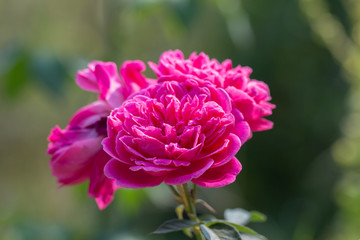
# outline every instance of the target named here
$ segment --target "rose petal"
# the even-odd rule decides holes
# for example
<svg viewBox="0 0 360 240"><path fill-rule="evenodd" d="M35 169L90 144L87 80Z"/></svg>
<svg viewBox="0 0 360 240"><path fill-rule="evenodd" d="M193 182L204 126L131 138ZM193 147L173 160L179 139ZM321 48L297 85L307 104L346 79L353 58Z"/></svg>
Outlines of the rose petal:
<svg viewBox="0 0 360 240"><path fill-rule="evenodd" d="M240 138L242 144L244 144L247 140L251 138L252 135L250 126L249 126L248 122L244 121L244 118L241 112L237 109L233 109L232 112L232 113L235 118L235 126L233 132L235 134Z"/></svg>
<svg viewBox="0 0 360 240"><path fill-rule="evenodd" d="M58 178L58 182L64 184L75 184L84 181L88 177L90 169L91 169L94 156L96 156L98 151L102 151L101 148L101 142L102 136L97 138L93 138L81 140L76 142L72 145L68 147L64 148L60 150L61 154L52 157L50 162L50 166L52 170L52 174Z"/></svg>
<svg viewBox="0 0 360 240"><path fill-rule="evenodd" d="M216 188L225 186L235 181L236 177L239 173L240 172L242 167L240 162L234 157L229 162L225 164L218 167L208 169L203 175L195 179L192 179L192 182L202 187L209 188Z"/></svg>
<svg viewBox="0 0 360 240"><path fill-rule="evenodd" d="M186 161L190 161L194 159L198 156L201 151L203 147L203 144L198 144L198 145L190 149L186 149L180 156L178 156L177 160Z"/></svg>
<svg viewBox="0 0 360 240"><path fill-rule="evenodd" d="M107 162L111 159L109 155L107 155L104 151L100 151L98 155L96 156L90 176L88 195L96 200L97 206L98 204L99 209L103 210L110 204L113 199L115 190L118 188L116 185L114 180L107 178L104 174L104 167Z"/></svg>
<svg viewBox="0 0 360 240"><path fill-rule="evenodd" d="M100 120L100 119L108 116L111 110L110 106L105 102L103 101L97 101L85 106L77 111L71 119L69 123L69 128L73 127L74 126L77 128L85 128L92 125Z"/></svg>
<svg viewBox="0 0 360 240"><path fill-rule="evenodd" d="M78 86L80 86L82 89L93 92L98 92L99 90L97 81L95 76L93 72L96 64L101 63L100 61L94 61L88 64L88 69L84 69L79 71L78 72L75 80Z"/></svg>
<svg viewBox="0 0 360 240"><path fill-rule="evenodd" d="M95 161L94 161L92 169L90 175L89 192L89 196L94 197L98 197L102 192L102 188L104 184L108 181L112 181L104 176L104 167L106 164L111 158L110 156L103 151L99 151L94 157Z"/></svg>
<svg viewBox="0 0 360 240"><path fill-rule="evenodd" d="M165 176L155 176L151 175L143 170L133 171L129 169L130 166L122 163L112 158L106 165L104 170L106 176L112 179L115 179L117 185L122 187L135 189L149 187L154 187L161 184Z"/></svg>
<svg viewBox="0 0 360 240"><path fill-rule="evenodd" d="M239 138L234 134L230 134L228 138L229 140L229 144L221 151L210 156L215 161L212 167L217 167L222 165L226 163L231 160L234 156L239 150L241 146L241 142Z"/></svg>
<svg viewBox="0 0 360 240"><path fill-rule="evenodd" d="M121 75L125 84L124 84L127 88L131 89L130 92L136 92L148 86L149 84L148 82L141 72L145 71L146 70L146 66L142 61L138 60L134 61L125 61L121 67L120 72Z"/></svg>
<svg viewBox="0 0 360 240"><path fill-rule="evenodd" d="M174 171L168 174L165 179L164 182L169 185L178 185L183 184L190 181L194 178L196 178L200 176L206 171L210 168L214 161L212 159L208 158L200 161L196 161L192 162L190 166L186 167L180 167Z"/></svg>
<svg viewBox="0 0 360 240"><path fill-rule="evenodd" d="M115 181L113 180L108 179L106 182L104 182L100 191L100 192L96 198L95 196L95 200L100 210L102 210L106 208L112 201L114 197L114 193L116 188ZM88 195L91 197L92 197L90 194Z"/></svg>
<svg viewBox="0 0 360 240"><path fill-rule="evenodd" d="M261 131L268 130L273 128L273 122L263 118L261 118L256 120L250 121L249 120L249 124L252 131Z"/></svg>
<svg viewBox="0 0 360 240"><path fill-rule="evenodd" d="M106 101L113 107L119 107L129 94L125 92L125 88L121 84L120 79L117 73L117 68L115 64L111 62L108 63L96 65L95 70L95 75L98 81L99 89L100 91L99 95L100 99Z"/></svg>

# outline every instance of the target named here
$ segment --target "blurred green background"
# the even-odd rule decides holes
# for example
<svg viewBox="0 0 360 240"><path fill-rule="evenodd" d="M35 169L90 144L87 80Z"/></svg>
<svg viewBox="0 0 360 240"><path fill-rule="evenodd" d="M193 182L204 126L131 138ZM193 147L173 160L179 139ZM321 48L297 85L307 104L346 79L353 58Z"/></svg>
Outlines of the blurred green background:
<svg viewBox="0 0 360 240"><path fill-rule="evenodd" d="M244 168L234 184L220 189L200 189L200 196L217 209L219 218L225 208L240 207L265 213L269 217L267 222L250 226L272 240L336 240L359 239L360 233L360 0L120 0L48 0L0 0L0 240L23 240L104 239L108 240L185 239L181 233L162 236L147 235L165 220L175 217L174 208L176 204L167 188L163 185L153 189L118 191L112 204L105 211L99 211L93 200L87 197L87 183L77 186L58 189L56 179L52 177L48 165L50 157L46 155L47 136L54 125L66 126L68 120L77 109L95 99L96 95L79 90L74 81L76 70L86 67L86 63L94 59L118 62L135 59L157 61L161 53L169 49L181 49L187 57L192 51L203 52L221 61L230 58L235 64L248 65L254 69L252 77L264 81L271 87L272 103L278 105L270 119L276 123L273 130L254 134L253 138L243 146L238 155Z"/></svg>

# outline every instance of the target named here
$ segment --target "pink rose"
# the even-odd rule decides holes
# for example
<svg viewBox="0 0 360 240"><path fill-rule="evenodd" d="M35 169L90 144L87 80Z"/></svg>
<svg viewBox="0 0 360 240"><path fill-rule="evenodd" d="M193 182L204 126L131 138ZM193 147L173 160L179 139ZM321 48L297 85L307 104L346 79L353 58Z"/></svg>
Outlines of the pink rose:
<svg viewBox="0 0 360 240"><path fill-rule="evenodd" d="M178 185L191 181L203 187L221 187L233 182L241 169L241 164L235 157L243 141L249 137L250 132L248 124L244 121L241 114L233 115L229 95L222 89L216 88L210 85L205 87L199 87L190 80L181 82L170 81L151 86L125 101L122 106L113 110L108 118L108 137L103 140L104 150L113 158L105 165L105 175L111 179L115 179L117 184L122 187L133 188L140 188L157 186L163 182L170 185ZM242 133L233 134L237 129L243 129Z"/></svg>
<svg viewBox="0 0 360 240"><path fill-rule="evenodd" d="M70 121L68 126L63 130L57 126L52 130L48 139L50 141L47 153L52 155L50 166L52 170L52 174L56 177L61 185L71 185L79 183L89 179L89 196L95 198L100 209L104 208L112 201L114 191L116 187L114 181L106 178L103 172L103 168L110 158L102 149L101 142L106 135L106 119L111 109L107 103L103 101L98 101L84 107L77 112Z"/></svg>
<svg viewBox="0 0 360 240"><path fill-rule="evenodd" d="M88 64L88 68L78 71L76 78L76 83L85 90L99 93L99 99L107 102L111 107L117 107L131 94L138 91L143 88L147 87L151 82L151 80L145 78L141 72L145 71L146 67L142 61L137 60L135 61L125 61L120 70L120 77L119 75L116 64L112 62L108 62L94 61Z"/></svg>
<svg viewBox="0 0 360 240"><path fill-rule="evenodd" d="M276 106L268 102L271 100L268 86L263 82L249 79L252 72L252 68L238 66L233 69L231 60L226 60L220 64L216 59L211 59L205 54L201 52L198 56L195 52L191 54L189 58L185 60L183 53L179 50L169 51L162 54L158 64L149 62L150 66L159 78L159 81L178 80L182 81L190 77L195 79L201 85L211 84L224 89L229 95L232 101L233 109L241 112L245 119L249 124L252 131L261 131L270 129L274 126L272 122L263 118L272 114L272 110Z"/></svg>
<svg viewBox="0 0 360 240"><path fill-rule="evenodd" d="M100 209L103 209L112 201L114 192L117 187L114 180L108 179L104 174L104 166L111 158L107 153L103 151L101 143L107 134L106 127L106 120L112 109L121 105L126 98L133 93L148 86L150 81L140 73L145 70L145 65L140 61L127 61L122 65L119 76L116 65L111 62L104 62L96 61L89 64L89 69L85 69L78 72L76 80L79 86L86 90L98 92L100 100L95 102L80 109L71 119L68 126L63 130L57 126L52 130L48 139L50 141L48 150L48 154L52 154L50 165L53 175L58 178L58 182L63 185L70 185L79 183L89 179L89 196L95 198Z"/></svg>

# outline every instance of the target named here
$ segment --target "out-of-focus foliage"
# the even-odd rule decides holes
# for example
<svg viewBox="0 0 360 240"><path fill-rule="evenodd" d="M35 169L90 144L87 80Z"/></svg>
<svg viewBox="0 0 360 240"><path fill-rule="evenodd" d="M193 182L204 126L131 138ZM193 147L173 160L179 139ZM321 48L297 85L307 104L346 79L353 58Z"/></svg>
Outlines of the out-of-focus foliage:
<svg viewBox="0 0 360 240"><path fill-rule="evenodd" d="M53 54L46 52L29 53L25 48L15 43L11 45L3 47L0 57L1 68L0 71L3 87L2 85L3 93L7 98L12 99L18 96L27 85L28 84L37 84L42 87L51 94L58 95L64 91L64 84L66 79L66 75L64 63L57 59Z"/></svg>
<svg viewBox="0 0 360 240"><path fill-rule="evenodd" d="M95 99L95 95L81 91L74 83L74 75L77 69L85 68L87 62L96 59L120 63L126 59L156 60L164 50L179 48L187 55L193 51L203 51L212 57L222 60L229 58L236 64L251 66L254 70L252 77L269 83L273 102L277 106L271 119L275 124L274 130L254 134L253 138L242 147L238 156L244 166L235 184L225 188L200 190L200 195L221 213L226 208L258 209L269 217L266 223L250 225L256 230L270 239L283 240L299 240L356 239L360 237L358 221L360 214L359 132L360 32L360 3L356 0L115 0L48 1L42 0L24 1L0 0L0 239L10 240L25 239L108 239L112 240L153 239L184 239L182 234L173 233L166 236L148 236L163 220L176 217L170 191L165 186L142 190L119 190L108 209L99 211L92 199L86 197L87 184L59 189L47 166L49 158L46 154L46 136L55 124L64 127L70 117L77 109ZM200 212L206 213L205 208L199 208Z"/></svg>
<svg viewBox="0 0 360 240"><path fill-rule="evenodd" d="M332 148L332 154L335 160L343 170L343 175L341 179L338 183L335 190L335 198L340 208L334 220L334 227L333 235L330 239L357 239L360 235L359 223L360 215L360 109L360 5L360 1L340 1L336 7L325 1L302 0L301 5L311 24L313 30L339 63L347 79L351 86L351 91L347 98L349 113L342 121L341 130L343 136L335 142Z"/></svg>

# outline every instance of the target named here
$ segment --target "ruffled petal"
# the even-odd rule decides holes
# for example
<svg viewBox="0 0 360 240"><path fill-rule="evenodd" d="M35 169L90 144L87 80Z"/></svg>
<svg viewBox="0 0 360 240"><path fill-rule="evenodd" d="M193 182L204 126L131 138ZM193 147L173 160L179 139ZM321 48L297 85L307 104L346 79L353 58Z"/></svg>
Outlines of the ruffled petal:
<svg viewBox="0 0 360 240"><path fill-rule="evenodd" d="M261 131L268 130L273 128L273 122L263 118L259 118L261 119L252 120L254 121L249 121L249 124L252 131Z"/></svg>
<svg viewBox="0 0 360 240"><path fill-rule="evenodd" d="M244 118L241 112L237 109L233 109L232 114L234 115L235 119L235 126L233 130L233 133L239 137L242 145L253 136L252 135L251 129L248 122L244 121Z"/></svg>
<svg viewBox="0 0 360 240"><path fill-rule="evenodd" d="M95 65L101 63L100 61L93 61L88 64L88 68L87 69L79 70L76 76L75 80L78 86L87 91L96 92L100 91L99 90L98 83L93 71L94 71Z"/></svg>
<svg viewBox="0 0 360 240"><path fill-rule="evenodd" d="M96 65L95 70L95 75L98 81L99 88L100 92L99 94L99 98L106 101L113 107L119 107L128 95L124 90L124 86L121 85L120 78L117 72L117 68L115 63L110 62L108 63L100 64Z"/></svg>
<svg viewBox="0 0 360 240"><path fill-rule="evenodd" d="M229 144L221 151L217 153L210 156L215 161L212 167L215 167L220 166L226 163L231 160L234 156L239 150L241 146L241 142L239 138L234 134L230 134L228 138L229 142Z"/></svg>
<svg viewBox="0 0 360 240"><path fill-rule="evenodd" d="M168 174L165 179L164 182L169 185L178 185L183 184L190 181L194 178L196 178L200 176L209 169L214 162L214 160L210 158L206 158L208 159L203 159L199 161L196 161L192 162L190 166L186 167L180 167L174 171Z"/></svg>
<svg viewBox="0 0 360 240"><path fill-rule="evenodd" d="M225 186L235 181L236 177L239 173L240 172L242 167L240 162L234 157L229 162L225 164L218 167L211 168L204 173L204 174L197 178L192 180L192 182L202 187L209 188L216 188Z"/></svg>
<svg viewBox="0 0 360 240"><path fill-rule="evenodd" d="M92 103L83 107L77 111L71 119L69 123L69 128L75 127L78 128L85 128L90 126L94 124L100 120L102 118L103 118L107 117L110 113L111 109L109 105L106 102L102 101L96 101Z"/></svg>
<svg viewBox="0 0 360 240"><path fill-rule="evenodd" d="M137 189L139 188L154 187L160 185L164 178L164 176L155 175L155 176L141 169L134 171L130 170L131 166L120 162L114 159L112 159L106 164L105 169L105 174L108 178L115 179L117 185L121 187Z"/></svg>
<svg viewBox="0 0 360 240"><path fill-rule="evenodd" d="M120 72L120 73L125 84L126 88L130 89L130 92L136 92L148 86L150 84L149 83L145 77L142 73L142 72L146 70L146 66L143 62L139 60L134 60L136 61L125 61L121 67Z"/></svg>
<svg viewBox="0 0 360 240"><path fill-rule="evenodd" d="M79 183L85 180L89 176L94 158L101 149L101 137L93 138L81 140L76 142L70 146L60 149L58 154L55 154L52 158L50 162L50 166L52 170L53 175L58 178L58 182L65 185Z"/></svg>
<svg viewBox="0 0 360 240"><path fill-rule="evenodd" d="M107 162L112 158L103 151L100 151L94 158L94 164L93 162L92 170L90 174L89 187L88 193L90 197L95 198L98 206L101 210L107 207L113 199L113 196L116 188L115 181L106 177L104 174L104 167Z"/></svg>
<svg viewBox="0 0 360 240"><path fill-rule="evenodd" d="M107 179L103 184L98 195L95 198L95 200L100 210L102 210L106 208L112 201L114 197L114 193L117 188L118 188L115 183L115 180L113 180ZM91 197L92 197L90 194L88 195Z"/></svg>

